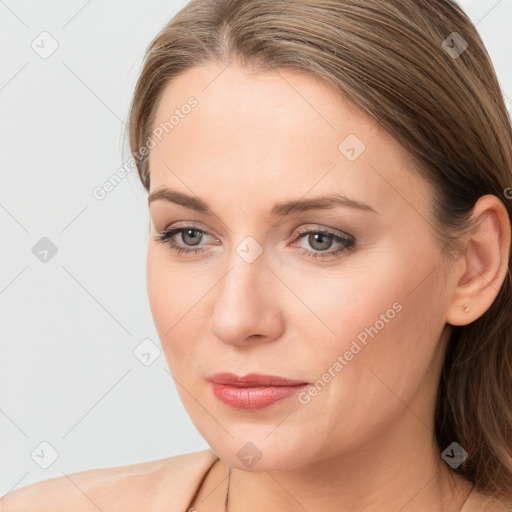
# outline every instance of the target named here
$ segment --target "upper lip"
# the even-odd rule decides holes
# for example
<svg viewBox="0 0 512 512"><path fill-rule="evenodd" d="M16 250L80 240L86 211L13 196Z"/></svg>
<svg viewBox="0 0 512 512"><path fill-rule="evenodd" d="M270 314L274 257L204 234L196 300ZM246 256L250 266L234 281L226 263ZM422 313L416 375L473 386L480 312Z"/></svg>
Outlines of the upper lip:
<svg viewBox="0 0 512 512"><path fill-rule="evenodd" d="M252 373L241 377L231 373L218 373L208 377L208 380L213 383L240 387L266 386L294 386L307 384L307 382L298 380L285 378L277 376Z"/></svg>

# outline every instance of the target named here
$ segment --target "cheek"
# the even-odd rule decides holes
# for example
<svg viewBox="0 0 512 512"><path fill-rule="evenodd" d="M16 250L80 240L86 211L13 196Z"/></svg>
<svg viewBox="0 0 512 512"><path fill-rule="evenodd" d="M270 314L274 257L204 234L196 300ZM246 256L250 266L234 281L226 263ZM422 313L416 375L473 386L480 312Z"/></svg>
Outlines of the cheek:
<svg viewBox="0 0 512 512"><path fill-rule="evenodd" d="M203 373L199 366L206 356L202 342L205 338L209 342L205 328L212 311L212 295L216 283L220 277L215 277L210 269L211 278L206 275L208 271L201 268L201 264L180 263L173 260L166 250L158 245L148 246L146 273L148 298L155 326L170 370L180 380L189 383Z"/></svg>
<svg viewBox="0 0 512 512"><path fill-rule="evenodd" d="M153 318L162 342L163 342L162 335L165 327L168 328L172 325L169 321L170 307L170 296L175 296L177 283L171 279L168 266L162 257L159 250L149 247L147 257L146 276L148 297Z"/></svg>
<svg viewBox="0 0 512 512"><path fill-rule="evenodd" d="M293 265L273 266L280 279L270 277L273 293L263 294L269 288L261 287L261 296L257 300L280 313L282 320L282 343L266 346L269 351L291 364L282 370L293 376L294 368L301 368L301 374L310 381L331 379L318 402L343 398L346 405L373 400L373 404L384 398L393 399L383 382L400 396L410 394L425 373L434 353L443 323L441 319L443 305L439 298L441 291L434 272L434 253L428 254L422 247L397 250L397 246L382 250L370 257L352 258L337 267L306 266L302 263ZM211 350L212 334L206 330L216 302L215 285L224 273L224 268L198 263L175 263L163 247L151 245L148 249L147 270L148 297L154 321L171 371L191 381L201 373L199 366L205 362L206 352ZM218 351L227 350L221 343Z"/></svg>
<svg viewBox="0 0 512 512"><path fill-rule="evenodd" d="M193 313L192 307L193 303L192 290L189 285L191 277L185 267L172 262L169 256L165 254L165 250L158 246L148 247L146 274L148 298L154 322L166 355L171 348L170 339L179 339L179 331L187 322L187 316Z"/></svg>
<svg viewBox="0 0 512 512"><path fill-rule="evenodd" d="M343 398L345 404L364 402L373 397L373 406L381 399L396 400L386 384L399 396L409 397L419 385L436 354L444 324L444 292L441 280L435 271L435 254L418 251L400 252L396 250L382 253L373 261L365 261L364 268L356 268L356 263L347 263L342 272L332 270L322 276L320 271L300 277L289 271L284 280L295 283L294 292L309 309L291 320L290 326L302 345L296 344L301 358L309 368L308 378L326 382L325 399Z"/></svg>

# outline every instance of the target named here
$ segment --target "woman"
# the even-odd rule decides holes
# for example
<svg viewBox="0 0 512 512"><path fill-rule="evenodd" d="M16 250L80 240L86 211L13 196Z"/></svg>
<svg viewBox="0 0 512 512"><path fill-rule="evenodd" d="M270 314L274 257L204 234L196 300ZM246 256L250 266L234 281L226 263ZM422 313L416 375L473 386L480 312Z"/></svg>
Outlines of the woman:
<svg viewBox="0 0 512 512"><path fill-rule="evenodd" d="M129 466L90 470L29 485L2 498L2 511L41 510L247 511L509 511L512 497L512 328L511 301L512 131L494 69L474 26L456 4L448 0L214 0L193 0L176 15L149 46L128 119L131 151L148 198L150 214L147 277L150 306L166 357L187 412L212 449Z"/></svg>

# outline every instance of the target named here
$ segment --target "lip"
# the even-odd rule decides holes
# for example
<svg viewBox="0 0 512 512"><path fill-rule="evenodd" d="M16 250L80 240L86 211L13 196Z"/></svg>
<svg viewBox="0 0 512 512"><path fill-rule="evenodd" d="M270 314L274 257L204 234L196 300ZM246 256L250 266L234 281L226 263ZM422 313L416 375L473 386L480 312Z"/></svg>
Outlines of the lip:
<svg viewBox="0 0 512 512"><path fill-rule="evenodd" d="M250 410L254 410L261 409L283 399L288 398L296 394L309 383L300 380L290 379L272 375L257 374L253 373L240 377L231 373L218 373L208 378L213 393L215 397L228 406L239 409Z"/></svg>
<svg viewBox="0 0 512 512"><path fill-rule="evenodd" d="M241 387L275 386L293 386L305 384L309 384L307 382L293 379L289 379L278 376L253 373L240 377L232 373L218 373L211 376L206 380L218 384Z"/></svg>

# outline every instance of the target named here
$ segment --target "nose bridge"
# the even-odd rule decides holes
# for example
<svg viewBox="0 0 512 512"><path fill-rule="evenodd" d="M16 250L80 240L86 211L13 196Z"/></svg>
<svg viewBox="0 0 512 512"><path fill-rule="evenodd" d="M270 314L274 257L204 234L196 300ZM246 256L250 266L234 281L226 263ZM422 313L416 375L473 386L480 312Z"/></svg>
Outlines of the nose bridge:
<svg viewBox="0 0 512 512"><path fill-rule="evenodd" d="M219 288L217 298L217 305L223 308L225 312L235 313L238 318L245 311L254 313L257 308L257 301L263 298L259 296L258 285L258 279L262 279L262 272L264 272L264 260L261 256L251 262L246 262L238 252L242 248L242 253L247 249L243 243L232 251L232 253L228 259L228 271L221 283L219 283ZM247 254L251 253L249 248ZM230 318L235 318L232 314Z"/></svg>
<svg viewBox="0 0 512 512"><path fill-rule="evenodd" d="M228 301L231 297L239 300L250 301L257 298L255 292L263 276L267 262L267 256L264 252L263 239L265 235L257 225L250 227L250 219L258 218L258 212L253 211L245 200L231 203L231 218L236 220L230 224L229 242L225 247L226 268L228 272L219 286L219 299L224 300L224 295Z"/></svg>
<svg viewBox="0 0 512 512"><path fill-rule="evenodd" d="M275 295L267 283L271 274L266 267L267 262L261 245L251 237L246 237L238 245L233 247L227 261L227 270L218 285L214 309L210 324L213 333L225 343L238 343L253 335L268 336L277 325L278 313L275 302Z"/></svg>

